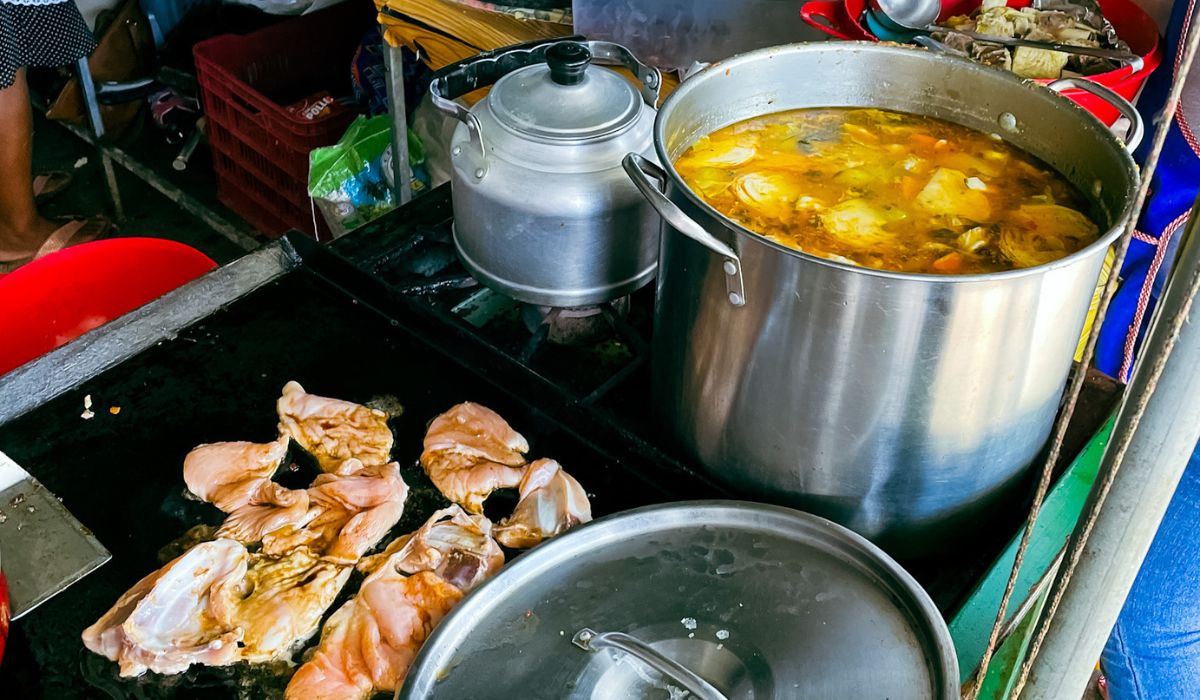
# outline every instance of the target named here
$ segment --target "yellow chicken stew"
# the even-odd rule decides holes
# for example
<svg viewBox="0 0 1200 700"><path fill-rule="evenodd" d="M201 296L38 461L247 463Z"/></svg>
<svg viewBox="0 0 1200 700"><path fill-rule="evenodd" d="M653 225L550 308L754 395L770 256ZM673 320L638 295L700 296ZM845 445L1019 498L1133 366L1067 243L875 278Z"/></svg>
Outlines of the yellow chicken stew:
<svg viewBox="0 0 1200 700"><path fill-rule="evenodd" d="M716 210L750 229L780 243L817 256L877 269L938 274L984 273L1036 266L1064 257L1096 241L1100 229L1086 213L1089 202L1056 171L1029 154L993 136L938 119L876 109L830 108L787 111L736 123L699 140L674 165L685 182Z"/></svg>

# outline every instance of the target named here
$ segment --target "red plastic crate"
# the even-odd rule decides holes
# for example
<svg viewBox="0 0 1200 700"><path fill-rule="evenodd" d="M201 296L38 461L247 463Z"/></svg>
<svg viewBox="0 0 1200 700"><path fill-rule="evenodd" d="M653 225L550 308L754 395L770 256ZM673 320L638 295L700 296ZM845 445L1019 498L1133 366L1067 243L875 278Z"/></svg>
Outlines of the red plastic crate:
<svg viewBox="0 0 1200 700"><path fill-rule="evenodd" d="M314 224L312 204L307 194L309 151L335 143L356 115L344 112L310 120L288 113L284 107L324 90L337 97L350 93L350 61L364 34L375 23L372 3L349 0L332 8L282 22L247 35L223 35L196 44L193 50L201 98L208 123L220 199L263 233L274 238L294 227L303 230L320 240L329 239L329 231L320 215Z"/></svg>

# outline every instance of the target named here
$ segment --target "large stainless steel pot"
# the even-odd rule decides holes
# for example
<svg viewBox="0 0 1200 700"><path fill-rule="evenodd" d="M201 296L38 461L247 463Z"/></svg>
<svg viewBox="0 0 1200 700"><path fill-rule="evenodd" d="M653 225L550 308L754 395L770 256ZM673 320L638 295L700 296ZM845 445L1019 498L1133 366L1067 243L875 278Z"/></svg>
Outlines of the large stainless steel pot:
<svg viewBox="0 0 1200 700"><path fill-rule="evenodd" d="M593 700L690 697L705 700L753 700L793 698L875 700L950 700L959 698L959 671L949 631L932 601L911 576L875 546L850 531L815 516L780 507L732 501L703 501L652 506L610 516L577 528L521 556L458 605L425 643L396 696L400 700L432 698L497 698Z"/></svg>
<svg viewBox="0 0 1200 700"><path fill-rule="evenodd" d="M477 56L437 72L430 87L433 104L460 121L451 143L454 237L459 254L471 274L489 287L522 301L546 306L575 307L609 301L640 288L652 279L657 262L659 219L621 170L621 159L628 151L651 154L654 116L661 79L657 69L643 65L622 46L606 42L554 41L522 45ZM494 83L490 94L468 111L452 99ZM592 66L591 62L628 67L641 83L641 90L615 72Z"/></svg>
<svg viewBox="0 0 1200 700"><path fill-rule="evenodd" d="M725 60L684 83L663 105L656 120L655 143L662 170L634 154L625 161L631 176L667 221L660 256L653 355L656 405L668 433L716 476L749 495L799 506L842 523L898 552L918 555L1019 480L1046 442L1107 249L1128 219L1138 173L1125 145L1092 116L1050 90L969 61L912 49L852 42L774 47ZM728 124L770 112L827 105L876 107L928 115L997 134L1051 164L1093 199L1109 230L1095 244L1067 258L1036 268L981 275L941 276L876 271L818 258L778 245L726 219L692 193L671 165L696 139ZM1142 126L1131 106L1102 87L1080 81L1072 85L1102 92L1134 120L1139 139ZM667 181L665 197L646 173Z"/></svg>

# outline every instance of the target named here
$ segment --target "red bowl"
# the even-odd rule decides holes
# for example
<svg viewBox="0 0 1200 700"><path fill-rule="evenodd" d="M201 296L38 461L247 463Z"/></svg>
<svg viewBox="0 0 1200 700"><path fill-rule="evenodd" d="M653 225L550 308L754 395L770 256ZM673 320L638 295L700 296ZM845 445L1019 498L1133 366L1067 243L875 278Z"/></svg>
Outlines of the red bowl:
<svg viewBox="0 0 1200 700"><path fill-rule="evenodd" d="M1098 0L1101 10L1123 40L1129 44L1131 51L1142 58L1142 66L1135 71L1133 65L1086 78L1110 88L1131 102L1136 96L1147 78L1160 63L1162 58L1161 42L1157 26L1153 19L1131 0ZM811 0L801 8L801 17L809 25L833 37L845 40L879 41L861 22L867 7L867 0ZM1106 101L1083 90L1067 89L1060 93L1082 106L1106 124L1112 125L1120 114ZM944 2L940 21L951 16L971 14L980 4L979 0L951 0ZM1012 0L1008 6L1019 8L1030 4L1029 0ZM1038 80L1045 85L1052 80Z"/></svg>
<svg viewBox="0 0 1200 700"><path fill-rule="evenodd" d="M152 300L215 268L215 263L197 250L176 241L152 238L114 238L76 245L36 260L0 278L0 355L0 375L46 353L96 327Z"/></svg>

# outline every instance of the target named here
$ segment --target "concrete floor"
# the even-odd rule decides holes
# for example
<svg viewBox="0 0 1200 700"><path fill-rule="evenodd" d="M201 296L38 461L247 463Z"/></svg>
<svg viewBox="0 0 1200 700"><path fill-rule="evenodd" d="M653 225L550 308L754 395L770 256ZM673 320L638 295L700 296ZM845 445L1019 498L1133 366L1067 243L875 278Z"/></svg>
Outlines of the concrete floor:
<svg viewBox="0 0 1200 700"><path fill-rule="evenodd" d="M74 181L69 189L41 207L46 216L82 216L100 213L113 217L112 208L99 155L96 149L62 126L35 117L34 152L34 171L65 170L74 174ZM235 259L248 251L215 232L201 220L181 208L178 204L118 166L118 181L126 217L118 225L116 236L140 236L172 239L197 248L221 265ZM161 135L147 127L138 138L139 142L162 154L163 159L171 158L178 149L167 146ZM193 160L208 159L208 151L202 147L193 155ZM244 225L231 211L221 208L220 214ZM210 179L205 178L194 189L216 186ZM211 191L198 193L202 199L215 200Z"/></svg>

